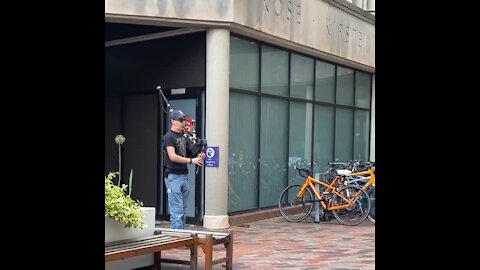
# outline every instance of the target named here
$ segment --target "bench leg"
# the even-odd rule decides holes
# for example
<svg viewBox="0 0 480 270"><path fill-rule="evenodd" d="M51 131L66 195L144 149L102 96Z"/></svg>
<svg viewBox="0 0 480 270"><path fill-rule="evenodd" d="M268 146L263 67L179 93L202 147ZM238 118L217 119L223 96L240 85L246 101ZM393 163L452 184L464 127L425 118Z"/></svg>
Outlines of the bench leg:
<svg viewBox="0 0 480 270"><path fill-rule="evenodd" d="M190 269L192 270L196 270L197 268L197 264L198 254L197 252L198 238L196 234L193 236L194 240L194 245L190 246Z"/></svg>
<svg viewBox="0 0 480 270"><path fill-rule="evenodd" d="M212 270L213 252L213 236L209 234L210 235L206 235L204 244L202 246L203 253L205 254L205 270Z"/></svg>
<svg viewBox="0 0 480 270"><path fill-rule="evenodd" d="M233 232L231 232L225 244L227 261L226 264L226 269L233 269Z"/></svg>
<svg viewBox="0 0 480 270"><path fill-rule="evenodd" d="M154 255L154 265L157 270L161 270L161 251L157 252L155 252Z"/></svg>

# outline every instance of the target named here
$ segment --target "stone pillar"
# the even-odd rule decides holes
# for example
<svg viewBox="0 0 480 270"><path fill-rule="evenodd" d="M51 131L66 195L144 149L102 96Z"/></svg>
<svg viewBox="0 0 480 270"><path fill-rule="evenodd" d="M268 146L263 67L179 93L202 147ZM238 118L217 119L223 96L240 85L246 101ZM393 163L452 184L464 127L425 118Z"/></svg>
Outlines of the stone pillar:
<svg viewBox="0 0 480 270"><path fill-rule="evenodd" d="M230 49L230 31L225 29L211 29L207 31L206 42L206 119L206 138L209 146L215 146L219 147L219 167L205 167L205 213L203 223L203 227L210 229L224 229L229 227L229 218L227 214L228 208L228 145L229 123L229 71Z"/></svg>
<svg viewBox="0 0 480 270"><path fill-rule="evenodd" d="M367 0L367 10L375 10L375 0Z"/></svg>
<svg viewBox="0 0 480 270"><path fill-rule="evenodd" d="M358 7L361 8L362 8L362 2L364 1L360 0L353 0L352 3L353 4Z"/></svg>
<svg viewBox="0 0 480 270"><path fill-rule="evenodd" d="M370 161L375 161L375 74L373 74L372 79L372 87L371 106L370 117L371 117L370 121L371 125L370 147Z"/></svg>

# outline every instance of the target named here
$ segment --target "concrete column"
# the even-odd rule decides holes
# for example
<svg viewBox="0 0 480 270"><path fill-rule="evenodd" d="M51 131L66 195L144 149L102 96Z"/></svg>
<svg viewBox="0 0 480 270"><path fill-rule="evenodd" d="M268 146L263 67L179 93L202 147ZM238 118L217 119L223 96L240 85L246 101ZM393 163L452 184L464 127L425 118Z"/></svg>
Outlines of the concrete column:
<svg viewBox="0 0 480 270"><path fill-rule="evenodd" d="M206 42L206 120L206 138L209 146L219 146L219 167L205 167L205 214L203 222L203 227L210 229L224 229L229 227L229 219L227 214L228 208L228 145L229 123L229 77L230 43L230 31L225 29L212 29L207 31Z"/></svg>
<svg viewBox="0 0 480 270"><path fill-rule="evenodd" d="M375 10L375 0L367 0L367 10Z"/></svg>
<svg viewBox="0 0 480 270"><path fill-rule="evenodd" d="M370 146L370 161L375 161L375 73L372 77L372 83L371 110L371 121L370 119L371 127Z"/></svg>
<svg viewBox="0 0 480 270"><path fill-rule="evenodd" d="M375 10L375 0L367 0L367 10L372 11L370 10ZM371 12L371 14L375 15L375 12Z"/></svg>
<svg viewBox="0 0 480 270"><path fill-rule="evenodd" d="M357 6L357 7L362 8L362 2L364 1L360 0L353 0L352 3Z"/></svg>

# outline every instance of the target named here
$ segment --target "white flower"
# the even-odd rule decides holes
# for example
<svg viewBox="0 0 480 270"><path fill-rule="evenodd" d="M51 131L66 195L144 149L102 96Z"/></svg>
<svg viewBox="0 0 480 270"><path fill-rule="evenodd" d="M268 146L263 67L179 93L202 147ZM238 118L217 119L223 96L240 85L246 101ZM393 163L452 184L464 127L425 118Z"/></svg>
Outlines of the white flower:
<svg viewBox="0 0 480 270"><path fill-rule="evenodd" d="M119 144L120 145L124 143L126 139L125 138L123 135L120 134L116 136L115 139L116 144Z"/></svg>

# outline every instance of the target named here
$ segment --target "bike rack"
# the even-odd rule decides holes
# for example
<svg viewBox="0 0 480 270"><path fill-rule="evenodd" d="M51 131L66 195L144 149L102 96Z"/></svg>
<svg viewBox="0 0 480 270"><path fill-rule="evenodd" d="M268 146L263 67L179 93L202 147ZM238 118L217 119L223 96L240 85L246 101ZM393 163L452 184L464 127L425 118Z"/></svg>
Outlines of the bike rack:
<svg viewBox="0 0 480 270"><path fill-rule="evenodd" d="M320 217L321 215L325 215L325 213L322 208L322 212L321 209L321 208L319 205L319 201L315 201L314 204L314 221L315 223L319 223L320 221ZM327 179L327 176L328 172L324 173L316 173L314 177L317 179ZM315 183L315 187L319 190L320 185L317 183Z"/></svg>

